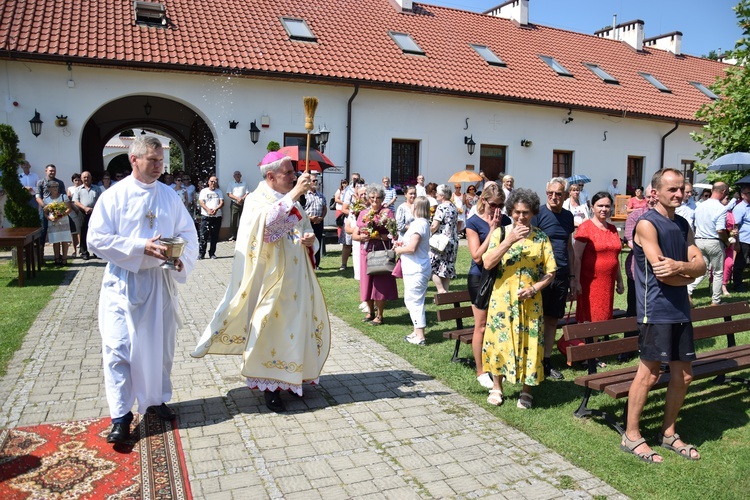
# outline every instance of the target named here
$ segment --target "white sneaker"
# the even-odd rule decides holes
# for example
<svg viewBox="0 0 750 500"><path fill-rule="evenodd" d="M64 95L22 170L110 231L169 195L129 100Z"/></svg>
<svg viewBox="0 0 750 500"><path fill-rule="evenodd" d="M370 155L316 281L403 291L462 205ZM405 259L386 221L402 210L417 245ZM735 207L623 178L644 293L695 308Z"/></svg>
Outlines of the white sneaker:
<svg viewBox="0 0 750 500"><path fill-rule="evenodd" d="M488 389L492 389L494 386L492 379L489 373L487 372L486 372L481 375L477 377L477 381L479 382L481 386Z"/></svg>
<svg viewBox="0 0 750 500"><path fill-rule="evenodd" d="M363 301L358 307L360 311L365 312L368 310L368 305L366 301Z"/></svg>

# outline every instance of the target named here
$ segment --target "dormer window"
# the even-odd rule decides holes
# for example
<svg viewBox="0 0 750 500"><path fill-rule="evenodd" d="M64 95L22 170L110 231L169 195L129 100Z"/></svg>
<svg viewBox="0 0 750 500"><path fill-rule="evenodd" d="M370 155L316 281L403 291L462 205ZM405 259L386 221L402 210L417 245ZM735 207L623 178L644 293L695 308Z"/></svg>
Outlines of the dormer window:
<svg viewBox="0 0 750 500"><path fill-rule="evenodd" d="M405 54L425 55L425 52L421 48L412 38L409 34L402 33L398 32L390 31L388 33L394 41Z"/></svg>
<svg viewBox="0 0 750 500"><path fill-rule="evenodd" d="M134 12L136 24L148 26L166 26L166 10L163 4L157 3L134 0Z"/></svg>
<svg viewBox="0 0 750 500"><path fill-rule="evenodd" d="M490 65L503 67L507 67L506 63L502 60L488 47L483 45L473 44L468 44Z"/></svg>
<svg viewBox="0 0 750 500"><path fill-rule="evenodd" d="M282 17L281 21L291 40L315 42L318 40L312 32L304 19L286 17Z"/></svg>
<svg viewBox="0 0 750 500"><path fill-rule="evenodd" d="M572 77L573 75L563 66L557 61L553 58L548 56L539 55L540 58L552 69L559 75L564 76Z"/></svg>

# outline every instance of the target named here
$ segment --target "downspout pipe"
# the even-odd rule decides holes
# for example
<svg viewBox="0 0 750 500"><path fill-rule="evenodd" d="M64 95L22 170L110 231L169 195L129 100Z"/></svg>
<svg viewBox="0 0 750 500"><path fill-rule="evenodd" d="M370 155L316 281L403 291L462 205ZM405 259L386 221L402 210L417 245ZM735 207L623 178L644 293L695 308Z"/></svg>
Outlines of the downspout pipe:
<svg viewBox="0 0 750 500"><path fill-rule="evenodd" d="M354 83L354 91L348 101L347 108L347 128L346 149L345 172L345 179L350 179L351 161L351 147L352 125L352 104L359 91L359 83Z"/></svg>
<svg viewBox="0 0 750 500"><path fill-rule="evenodd" d="M674 127L664 135L661 139L661 150L660 169L664 168L665 145L666 138L670 135L675 131L676 131L679 126L679 121L675 121Z"/></svg>

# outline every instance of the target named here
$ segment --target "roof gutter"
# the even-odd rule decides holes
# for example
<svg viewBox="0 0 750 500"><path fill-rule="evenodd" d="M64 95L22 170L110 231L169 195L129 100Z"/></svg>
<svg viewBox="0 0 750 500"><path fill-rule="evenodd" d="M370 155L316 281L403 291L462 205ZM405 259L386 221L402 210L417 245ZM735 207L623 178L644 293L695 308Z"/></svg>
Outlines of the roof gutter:
<svg viewBox="0 0 750 500"><path fill-rule="evenodd" d="M660 169L664 168L665 145L666 138L679 128L680 122L676 120L674 127L665 134L661 139L661 150Z"/></svg>
<svg viewBox="0 0 750 500"><path fill-rule="evenodd" d="M359 84L357 81L354 85L354 91L347 103L347 128L346 149L345 172L345 179L349 179L351 166L350 163L351 156L352 116L352 103L358 94L359 90Z"/></svg>

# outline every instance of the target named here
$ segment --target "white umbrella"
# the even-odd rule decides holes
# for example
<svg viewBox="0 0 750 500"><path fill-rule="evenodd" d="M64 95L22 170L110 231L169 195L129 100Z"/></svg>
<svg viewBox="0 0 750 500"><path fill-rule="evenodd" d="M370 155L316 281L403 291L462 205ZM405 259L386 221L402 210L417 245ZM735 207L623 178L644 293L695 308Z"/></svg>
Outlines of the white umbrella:
<svg viewBox="0 0 750 500"><path fill-rule="evenodd" d="M729 171L750 170L750 153L742 152L737 152L724 155L713 161L707 168L708 170L719 171Z"/></svg>

